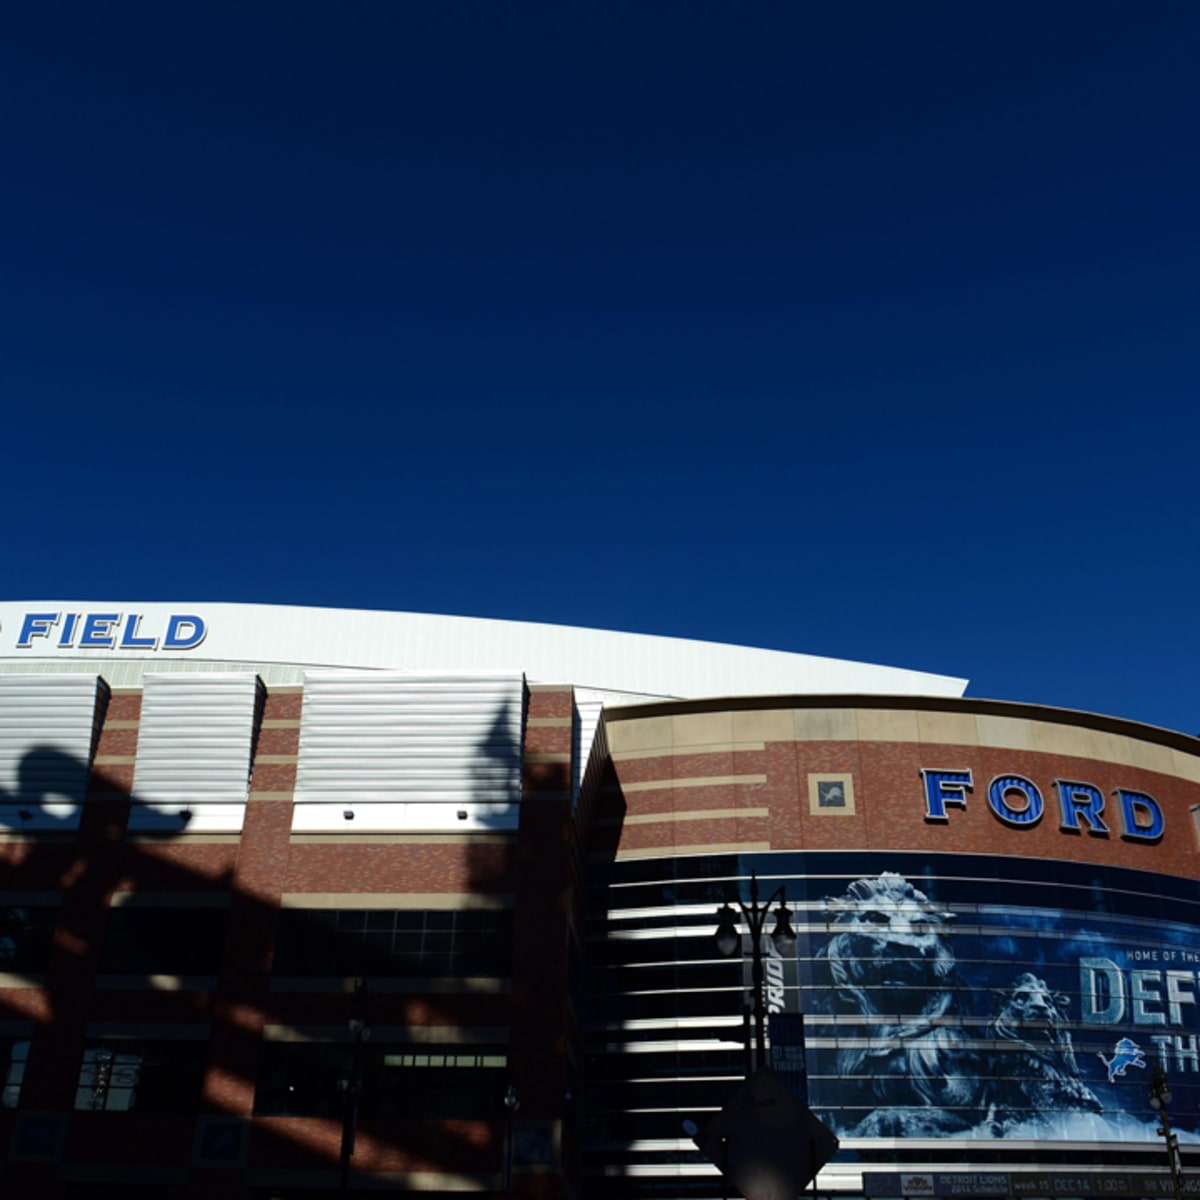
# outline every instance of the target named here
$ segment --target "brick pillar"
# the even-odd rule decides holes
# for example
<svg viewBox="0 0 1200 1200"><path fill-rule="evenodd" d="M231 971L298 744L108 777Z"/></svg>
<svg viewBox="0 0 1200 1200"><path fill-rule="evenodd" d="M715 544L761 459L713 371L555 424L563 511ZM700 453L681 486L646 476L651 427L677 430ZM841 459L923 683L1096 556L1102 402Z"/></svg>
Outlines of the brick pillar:
<svg viewBox="0 0 1200 1200"><path fill-rule="evenodd" d="M272 946L288 862L303 688L290 686L269 688L259 734L237 863L233 877L229 927L214 1005L214 1020L204 1087L204 1107L210 1115L201 1117L201 1125L244 1120L243 1139L248 1139L269 993ZM225 1168L201 1157L192 1170L191 1196L235 1200L248 1193L242 1182L246 1145L243 1140L241 1161Z"/></svg>
<svg viewBox="0 0 1200 1200"><path fill-rule="evenodd" d="M557 1197L563 1194L561 1155L568 1025L567 1000L567 954L572 873L572 810L573 692L569 686L531 686L525 741L521 813L515 858L515 916L510 1071L522 1102L516 1127L545 1132L552 1139L553 1153L549 1168L514 1161L512 1187L513 1197Z"/></svg>
<svg viewBox="0 0 1200 1200"><path fill-rule="evenodd" d="M77 834L31 835L17 874L24 889L61 889L62 897L39 1017L20 1097L18 1120L56 1121L62 1147L74 1103L101 946L111 898L121 870L121 842L128 819L141 708L141 691L115 689L109 701L89 775ZM51 1200L61 1194L57 1163L12 1162L6 1170L6 1186L15 1195L36 1195Z"/></svg>

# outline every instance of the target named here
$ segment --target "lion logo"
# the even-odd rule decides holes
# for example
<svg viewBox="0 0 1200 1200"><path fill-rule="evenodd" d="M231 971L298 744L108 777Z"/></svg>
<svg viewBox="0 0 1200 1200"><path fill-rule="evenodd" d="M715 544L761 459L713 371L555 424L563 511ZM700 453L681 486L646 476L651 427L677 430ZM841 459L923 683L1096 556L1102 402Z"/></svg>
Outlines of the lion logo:
<svg viewBox="0 0 1200 1200"><path fill-rule="evenodd" d="M936 1136L968 1129L979 1122L978 1070L973 1068L957 1007L956 959L948 941L953 914L940 909L901 876L891 872L853 882L841 898L827 900L832 936L816 957L826 965L829 977L825 1003L834 1014L860 1019L864 1036L848 1039L837 1055L840 1103L859 1112L844 1114L854 1121L849 1136Z"/></svg>
<svg viewBox="0 0 1200 1200"><path fill-rule="evenodd" d="M1081 1079L1067 1023L1068 996L1051 990L1045 981L1028 971L1015 979L1009 990L996 993L998 1010L988 1029L1001 1065L992 1075L987 1097L989 1123L1000 1128L1034 1118L1048 1111L1075 1111L1100 1112L1103 1106Z"/></svg>

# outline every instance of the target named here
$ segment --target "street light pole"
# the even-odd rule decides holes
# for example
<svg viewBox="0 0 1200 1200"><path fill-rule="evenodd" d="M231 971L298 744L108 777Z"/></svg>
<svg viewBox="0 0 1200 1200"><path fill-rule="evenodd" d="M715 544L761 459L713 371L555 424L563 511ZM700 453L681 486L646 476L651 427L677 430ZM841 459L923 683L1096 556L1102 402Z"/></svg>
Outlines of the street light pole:
<svg viewBox="0 0 1200 1200"><path fill-rule="evenodd" d="M338 1080L343 1102L343 1121L339 1168L339 1190L342 1195L346 1194L350 1161L355 1149L362 1086L361 1073L361 1060L363 1043L370 1038L370 1029L366 1023L366 984L364 979L356 979L354 987L354 996L348 1021L348 1027L353 1039L353 1048L349 1077Z"/></svg>
<svg viewBox="0 0 1200 1200"><path fill-rule="evenodd" d="M1171 1128L1168 1109L1173 1097L1167 1076L1160 1063L1156 1062L1151 1076L1149 1104L1161 1118L1162 1122L1157 1131L1165 1140L1171 1173L1173 1189L1175 1200L1182 1200L1182 1194L1178 1142L1177 1136Z"/></svg>
<svg viewBox="0 0 1200 1200"><path fill-rule="evenodd" d="M736 902L749 927L752 955L753 1012L757 1053L755 1066L760 1067L766 1064L766 1006L762 944L762 936L771 906L777 899L776 924L771 936L777 948L786 953L794 948L796 940L786 902L785 888L781 885L760 905L756 872L751 873L749 906L737 895ZM730 958L741 949L741 940L736 921L737 914L727 901L718 911L717 947L721 954Z"/></svg>
<svg viewBox="0 0 1200 1200"><path fill-rule="evenodd" d="M505 1131L503 1173L503 1195L506 1200L511 1196L511 1180L513 1129L513 1123L520 1106L520 1100L514 1084L509 1084L503 1099L505 1114Z"/></svg>

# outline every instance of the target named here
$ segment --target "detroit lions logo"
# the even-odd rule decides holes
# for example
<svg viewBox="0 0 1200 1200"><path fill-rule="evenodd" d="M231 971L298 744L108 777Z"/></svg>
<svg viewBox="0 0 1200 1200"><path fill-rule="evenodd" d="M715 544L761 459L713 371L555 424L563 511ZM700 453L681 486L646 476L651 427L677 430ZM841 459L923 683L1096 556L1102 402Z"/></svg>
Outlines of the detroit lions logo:
<svg viewBox="0 0 1200 1200"><path fill-rule="evenodd" d="M1114 1047L1112 1058L1107 1058L1098 1051L1097 1055L1105 1065L1108 1072L1108 1081L1113 1083L1118 1076L1123 1077L1130 1066L1141 1068L1145 1068L1144 1052L1132 1039L1125 1037L1119 1040Z"/></svg>

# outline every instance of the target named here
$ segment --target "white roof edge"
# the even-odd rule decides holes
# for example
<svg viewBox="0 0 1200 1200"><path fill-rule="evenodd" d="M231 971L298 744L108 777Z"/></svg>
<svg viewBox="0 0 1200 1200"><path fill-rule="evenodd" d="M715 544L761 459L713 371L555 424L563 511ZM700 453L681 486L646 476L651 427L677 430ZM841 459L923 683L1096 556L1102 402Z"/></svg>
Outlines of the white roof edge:
<svg viewBox="0 0 1200 1200"><path fill-rule="evenodd" d="M61 669L66 661L103 671L102 662L142 663L145 670L186 670L185 663L286 664L305 668L396 669L444 671L523 671L531 683L571 683L585 688L645 697L688 699L720 695L795 694L870 694L962 696L968 680L921 671L805 654L680 638L500 619L397 612L236 603L0 600L0 666L6 673L25 665L31 670ZM198 618L204 626L203 640L191 648L171 649L162 645L172 617ZM113 637L113 648L83 648L79 644L87 614L119 618L99 628ZM56 623L42 623L24 648L18 644L29 614L57 616ZM81 614L69 624L68 613Z"/></svg>

